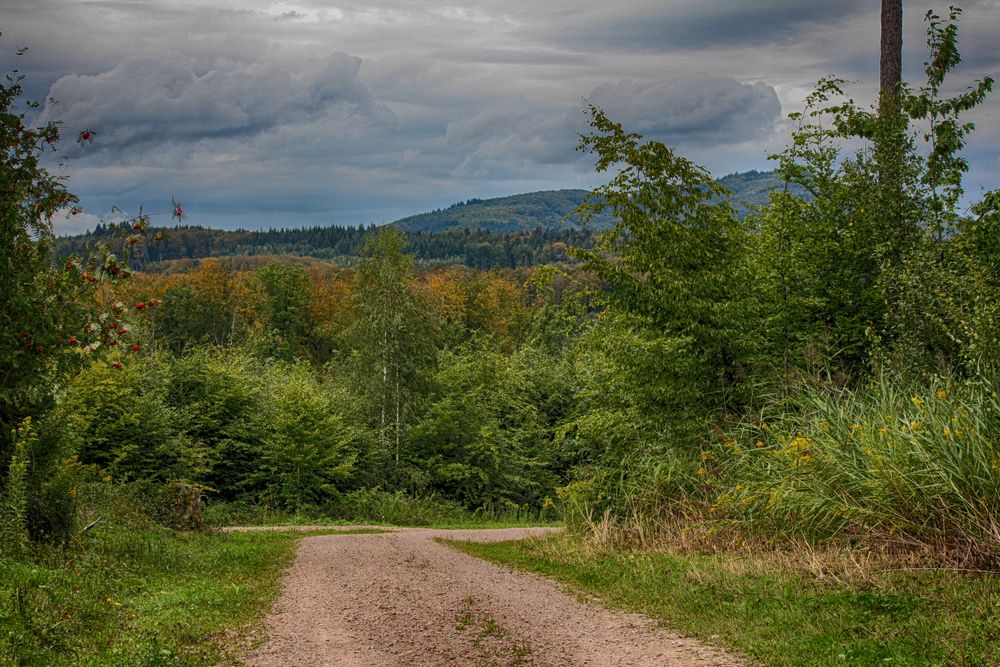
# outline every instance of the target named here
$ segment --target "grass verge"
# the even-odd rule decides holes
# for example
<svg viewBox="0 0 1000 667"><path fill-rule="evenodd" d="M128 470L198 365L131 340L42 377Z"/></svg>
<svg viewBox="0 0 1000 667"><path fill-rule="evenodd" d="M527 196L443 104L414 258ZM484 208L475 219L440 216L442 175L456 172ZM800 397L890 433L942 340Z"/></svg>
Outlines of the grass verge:
<svg viewBox="0 0 1000 667"><path fill-rule="evenodd" d="M292 559L300 534L276 532L178 535L163 529L133 531L115 527L94 531L80 549L36 553L32 559L0 558L0 665L212 665L232 663L242 638L250 633L268 610L279 593L281 575Z"/></svg>
<svg viewBox="0 0 1000 667"><path fill-rule="evenodd" d="M646 614L678 632L725 646L769 666L851 665L1000 665L1000 577L941 570L914 570L871 572L866 577L818 576L804 567L789 566L788 556L683 554L646 550L598 550L572 535L553 538L496 543L450 542L453 547L471 555L554 578L613 607Z"/></svg>

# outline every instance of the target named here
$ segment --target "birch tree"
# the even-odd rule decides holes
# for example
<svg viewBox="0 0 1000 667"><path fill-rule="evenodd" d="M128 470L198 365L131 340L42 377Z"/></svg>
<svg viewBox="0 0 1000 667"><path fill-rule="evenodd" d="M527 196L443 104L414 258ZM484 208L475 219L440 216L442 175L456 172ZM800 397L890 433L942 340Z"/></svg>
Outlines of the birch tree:
<svg viewBox="0 0 1000 667"><path fill-rule="evenodd" d="M356 319L353 334L361 385L366 388L375 412L372 420L377 429L383 455L391 458L396 469L400 467L404 427L411 418L411 404L434 361L435 352L429 310L413 280L411 258L404 253L404 238L400 232L392 228L384 228L367 242L357 274L352 296Z"/></svg>

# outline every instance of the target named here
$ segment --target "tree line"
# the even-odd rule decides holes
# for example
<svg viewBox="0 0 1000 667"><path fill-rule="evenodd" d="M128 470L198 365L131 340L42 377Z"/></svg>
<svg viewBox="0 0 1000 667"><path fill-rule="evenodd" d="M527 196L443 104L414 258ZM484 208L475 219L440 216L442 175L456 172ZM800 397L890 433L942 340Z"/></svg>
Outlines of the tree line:
<svg viewBox="0 0 1000 667"><path fill-rule="evenodd" d="M180 225L172 228L158 228L153 231L164 236L158 243L133 248L131 254L132 269L157 272L160 262L210 257L276 255L296 255L336 261L341 264L355 264L368 238L377 232L378 227L317 227L306 229L275 229L264 231L227 231ZM405 231L407 251L419 265L427 267L457 264L478 269L513 268L569 261L564 250L569 246L591 246L594 234L589 230L567 225L566 229L539 229L519 232L506 232L464 228L437 232ZM88 247L106 240L115 252L121 252L123 240L117 237L118 224L101 224L86 234L57 238L55 255L65 257L84 252Z"/></svg>

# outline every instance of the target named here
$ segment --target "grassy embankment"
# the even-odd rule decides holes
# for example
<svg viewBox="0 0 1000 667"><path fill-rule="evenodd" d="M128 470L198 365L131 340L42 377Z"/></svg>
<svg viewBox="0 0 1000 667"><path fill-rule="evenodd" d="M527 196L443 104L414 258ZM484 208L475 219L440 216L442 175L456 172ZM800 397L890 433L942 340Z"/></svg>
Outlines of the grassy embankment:
<svg viewBox="0 0 1000 667"><path fill-rule="evenodd" d="M937 569L900 568L874 556L840 550L803 546L784 552L768 551L706 555L685 550L600 548L579 538L564 536L549 539L499 543L451 543L464 552L517 568L549 576L611 607L645 613L675 631L727 647L768 665L1000 665L1000 579L994 574Z"/></svg>
<svg viewBox="0 0 1000 667"><path fill-rule="evenodd" d="M292 559L298 536L284 533L224 534L178 534L162 529L149 529L138 532L114 528L94 531L78 548L37 553L31 558L0 558L0 663L30 665L215 665L233 651L234 638L251 630L270 607L278 592L281 574Z"/></svg>

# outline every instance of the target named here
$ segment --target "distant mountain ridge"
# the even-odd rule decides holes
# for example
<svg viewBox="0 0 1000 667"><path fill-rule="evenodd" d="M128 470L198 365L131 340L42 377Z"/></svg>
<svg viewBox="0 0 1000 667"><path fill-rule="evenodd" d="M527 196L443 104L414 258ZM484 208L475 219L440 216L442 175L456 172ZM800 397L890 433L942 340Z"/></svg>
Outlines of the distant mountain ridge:
<svg viewBox="0 0 1000 667"><path fill-rule="evenodd" d="M511 268L567 261L565 247L592 247L595 233L611 228L615 221L608 213L596 217L585 227L568 217L588 193L580 188L537 192L490 199L472 199L435 211L407 217L392 223L405 234L408 250L422 266L462 264L476 269ZM356 262L368 237L376 231L377 227L341 227L332 226L312 228L228 231L195 227L162 228L166 238L154 244L141 244L132 251L132 268L155 271L162 262L164 270L171 270L170 262L194 261L206 257L229 257L298 256L329 260L345 265ZM722 177L719 182L733 193L733 202L743 214L751 206L767 203L768 193L786 186L773 172L752 171ZM56 253L62 257L83 253L90 243L113 236L113 230L102 226L89 233L56 238ZM802 188L790 187L791 192L805 196ZM120 249L123 242L118 236L113 245Z"/></svg>
<svg viewBox="0 0 1000 667"><path fill-rule="evenodd" d="M579 206L588 192L581 189L561 189L535 192L488 199L472 199L454 204L445 209L414 215L396 221L390 224L404 231L438 232L453 229L481 229L497 232L520 232L538 229L563 229L580 226L578 221L568 220L567 216ZM597 230L609 229L615 223L611 215L601 215L592 221L591 226Z"/></svg>
<svg viewBox="0 0 1000 667"><path fill-rule="evenodd" d="M457 229L476 229L494 232L523 232L539 229L549 230L579 228L579 221L568 216L579 206L588 192L581 189L561 189L535 192L488 199L473 199L453 204L447 208L402 218L390 224L406 232L439 232ZM752 206L767 204L769 192L784 188L787 184L773 171L761 172L756 170L728 175L717 180L719 184L731 191L733 203L742 214L746 214ZM596 232L606 230L614 225L615 219L606 212L590 220L588 227ZM790 190L801 196L805 193L799 186L789 186Z"/></svg>

